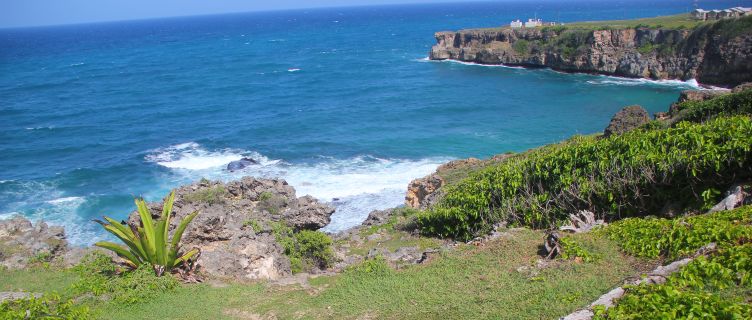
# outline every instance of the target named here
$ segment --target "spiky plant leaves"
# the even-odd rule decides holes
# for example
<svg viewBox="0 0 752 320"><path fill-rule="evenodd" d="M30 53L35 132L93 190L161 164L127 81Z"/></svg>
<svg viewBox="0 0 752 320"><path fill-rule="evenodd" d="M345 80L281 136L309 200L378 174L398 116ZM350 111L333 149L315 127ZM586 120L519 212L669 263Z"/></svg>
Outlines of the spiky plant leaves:
<svg viewBox="0 0 752 320"><path fill-rule="evenodd" d="M180 241L185 230L199 212L193 212L181 221L170 240L169 233L170 219L175 195L173 191L164 203L161 217L156 222L153 219L144 199L135 199L137 211L141 220L143 228L132 224L125 226L108 217L104 217L105 221L93 220L102 225L104 229L113 234L125 244L126 248L112 242L101 241L96 243L95 245L112 251L125 260L126 265L136 268L144 264L150 265L157 276L161 276L164 272L169 272L176 268L187 264L192 259L197 258L200 251L196 248L183 253L180 252Z"/></svg>

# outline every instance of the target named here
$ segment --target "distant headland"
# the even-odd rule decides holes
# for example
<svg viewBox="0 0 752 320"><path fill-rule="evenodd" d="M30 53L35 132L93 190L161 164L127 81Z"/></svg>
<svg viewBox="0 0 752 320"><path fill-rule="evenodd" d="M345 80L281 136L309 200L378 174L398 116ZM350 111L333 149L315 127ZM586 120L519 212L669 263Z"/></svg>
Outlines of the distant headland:
<svg viewBox="0 0 752 320"><path fill-rule="evenodd" d="M716 13L702 10L688 14L641 19L569 23L565 25L545 22L537 17L523 24L520 20L512 21L509 26L493 28L438 32L434 35L438 43L431 48L429 59L434 60L455 60L483 64L535 67L547 67L559 71L603 74L633 78L695 80L706 85L730 87L752 80L752 17L746 8L734 8Z"/></svg>

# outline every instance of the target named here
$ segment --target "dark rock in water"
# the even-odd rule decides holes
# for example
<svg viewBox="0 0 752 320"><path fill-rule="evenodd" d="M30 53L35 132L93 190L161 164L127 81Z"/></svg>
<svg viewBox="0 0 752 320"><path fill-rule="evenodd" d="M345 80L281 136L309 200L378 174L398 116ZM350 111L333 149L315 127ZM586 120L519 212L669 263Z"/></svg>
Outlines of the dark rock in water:
<svg viewBox="0 0 752 320"><path fill-rule="evenodd" d="M234 171L241 170L251 165L259 164L257 163L259 162L251 158L247 158L245 157L239 160L230 162L227 166L227 170L232 172Z"/></svg>
<svg viewBox="0 0 752 320"><path fill-rule="evenodd" d="M62 227L48 226L45 222L41 221L35 224L23 217L18 215L6 220L0 220L0 267L6 267L10 269L18 269L25 268L30 264L41 259L45 261L52 261L64 255L68 249L68 244Z"/></svg>
<svg viewBox="0 0 752 320"><path fill-rule="evenodd" d="M609 125L604 131L604 136L608 137L613 134L621 134L639 127L649 122L650 120L649 116L646 110L640 106L635 105L624 108L615 114L611 120Z"/></svg>
<svg viewBox="0 0 752 320"><path fill-rule="evenodd" d="M184 234L181 243L184 249L198 248L202 251L198 263L200 270L211 276L246 280L253 279L277 279L291 275L290 263L282 246L278 244L272 231L274 223L283 222L297 230L305 229L316 230L328 224L334 209L318 202L312 196L296 197L295 189L282 179L258 179L245 176L242 180L225 183L205 180L176 189L171 223L174 227L186 216L195 211L199 212ZM162 202L149 203L152 214L155 218L161 214ZM134 212L129 216L129 222L139 224L138 214Z"/></svg>

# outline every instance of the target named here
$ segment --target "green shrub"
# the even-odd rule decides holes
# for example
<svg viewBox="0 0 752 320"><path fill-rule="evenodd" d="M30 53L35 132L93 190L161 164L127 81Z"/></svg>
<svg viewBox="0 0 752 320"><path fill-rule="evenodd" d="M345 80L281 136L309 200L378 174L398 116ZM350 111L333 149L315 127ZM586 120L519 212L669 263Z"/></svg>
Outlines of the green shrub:
<svg viewBox="0 0 752 320"><path fill-rule="evenodd" d="M333 240L326 234L319 231L303 230L296 233L282 222L277 222L272 225L273 232L277 241L284 249L284 253L290 260L292 273L297 273L311 270L314 268L319 268L323 269L332 265L335 260L334 253L331 247Z"/></svg>
<svg viewBox="0 0 752 320"><path fill-rule="evenodd" d="M95 296L106 296L113 302L125 304L132 304L147 301L179 286L179 281L170 274L159 277L155 275L149 266L143 266L137 269L128 271L120 270L111 260L109 256L95 252L86 257L72 269L79 276L79 280L72 285L72 292L77 295L89 293Z"/></svg>
<svg viewBox="0 0 752 320"><path fill-rule="evenodd" d="M262 231L263 229L262 227L257 221L253 220L248 220L243 223L244 228L245 227L250 227L253 231L254 233L258 233Z"/></svg>
<svg viewBox="0 0 752 320"><path fill-rule="evenodd" d="M135 269L143 265L147 265L152 268L157 276L190 263L199 252L196 248L181 253L180 240L189 223L194 219L198 212L191 213L183 219L175 229L171 240L169 234L170 220L175 192L173 191L165 201L160 218L155 223L143 198L134 200L142 223L142 228L134 224L126 226L108 217L103 218L107 221L94 220L126 244L127 249L113 242L101 241L94 245L112 251L125 260L126 264Z"/></svg>
<svg viewBox="0 0 752 320"><path fill-rule="evenodd" d="M647 54L652 52L656 49L655 48L652 43L645 43L637 48L637 51L642 54Z"/></svg>
<svg viewBox="0 0 752 320"><path fill-rule="evenodd" d="M561 248L561 253L560 257L566 260L578 258L585 262L593 262L599 259L597 256L589 251L583 248L578 242L571 238L567 237L561 237L559 241Z"/></svg>
<svg viewBox="0 0 752 320"><path fill-rule="evenodd" d="M671 220L658 218L641 219L637 218L630 218L615 222L604 229L610 238L618 241L623 250L628 253L637 256L655 258L662 256L672 259L693 253L703 246L711 242L715 242L721 246L733 245L742 239L752 239L752 206L746 206L730 211L725 211Z"/></svg>
<svg viewBox="0 0 752 320"><path fill-rule="evenodd" d="M516 225L544 228L560 224L570 213L585 209L599 213L610 219L645 215L652 212L659 212L668 201L676 201L687 207L700 207L703 203L698 190L713 188L724 189L738 179L744 179L752 175L752 119L738 116L730 118L719 118L703 124L680 123L675 127L663 130L636 130L602 139L595 137L576 137L565 142L536 149L473 173L465 180L446 187L441 201L431 209L418 215L419 226L425 234L457 238L466 240L489 231L493 223L504 220Z"/></svg>
<svg viewBox="0 0 752 320"><path fill-rule="evenodd" d="M280 213L281 209L287 205L287 199L281 196L272 193L267 191L260 193L259 198L259 207L263 210L265 210L273 215L276 215Z"/></svg>
<svg viewBox="0 0 752 320"><path fill-rule="evenodd" d="M32 296L26 299L8 300L0 303L0 319L5 319L9 320L16 319L40 319L49 320L56 319L79 320L84 320L92 318L87 307L75 305L72 300L62 301L58 295L52 294L48 294L38 298Z"/></svg>
<svg viewBox="0 0 752 320"><path fill-rule="evenodd" d="M221 185L217 185L206 189L202 189L186 195L182 198L187 202L192 203L205 203L209 205L225 203L225 199L224 196L226 192L225 186Z"/></svg>
<svg viewBox="0 0 752 320"><path fill-rule="evenodd" d="M521 54L519 55L527 54L529 49L529 45L528 41L523 39L518 39L513 45L513 49L514 49L516 53Z"/></svg>
<svg viewBox="0 0 752 320"><path fill-rule="evenodd" d="M376 258L367 259L360 263L349 266L344 270L346 275L358 277L359 276L374 276L372 275L381 276L386 275L392 273L393 271L389 266L387 261L381 256L374 257Z"/></svg>
<svg viewBox="0 0 752 320"><path fill-rule="evenodd" d="M752 90L746 90L741 92L724 95L711 99L703 101L687 101L679 104L679 112L677 116L677 121L681 121L702 122L720 116L727 116L743 114L748 115L752 114Z"/></svg>
<svg viewBox="0 0 752 320"><path fill-rule="evenodd" d="M681 271L670 276L665 284L631 286L626 288L626 294L618 300L616 306L607 310L597 309L595 319L747 319L752 318L752 307L749 302L732 293L752 289L750 274L752 270L752 243L738 246L727 247L717 254L709 258L699 257L685 267Z"/></svg>

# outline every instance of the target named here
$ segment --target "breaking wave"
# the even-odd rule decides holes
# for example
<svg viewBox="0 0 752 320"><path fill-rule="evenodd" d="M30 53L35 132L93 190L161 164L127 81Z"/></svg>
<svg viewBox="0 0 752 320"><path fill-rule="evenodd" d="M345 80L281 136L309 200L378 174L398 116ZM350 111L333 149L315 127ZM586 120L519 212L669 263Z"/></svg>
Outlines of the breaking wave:
<svg viewBox="0 0 752 320"><path fill-rule="evenodd" d="M268 178L283 178L296 189L298 196L309 195L334 206L337 210L332 219L331 224L324 228L325 231L337 232L359 224L365 219L370 211L398 206L404 203L404 196L407 185L413 179L424 176L434 171L437 166L451 159L438 157L414 160L410 159L385 159L367 155L343 159L320 157L315 161L307 163L290 163L277 159L270 159L254 151L231 149L211 151L194 142L190 142L155 150L144 159L170 169L182 177L183 184L203 178L227 181L235 180L245 176ZM225 171L227 163L243 158L249 156L260 163L234 172Z"/></svg>

